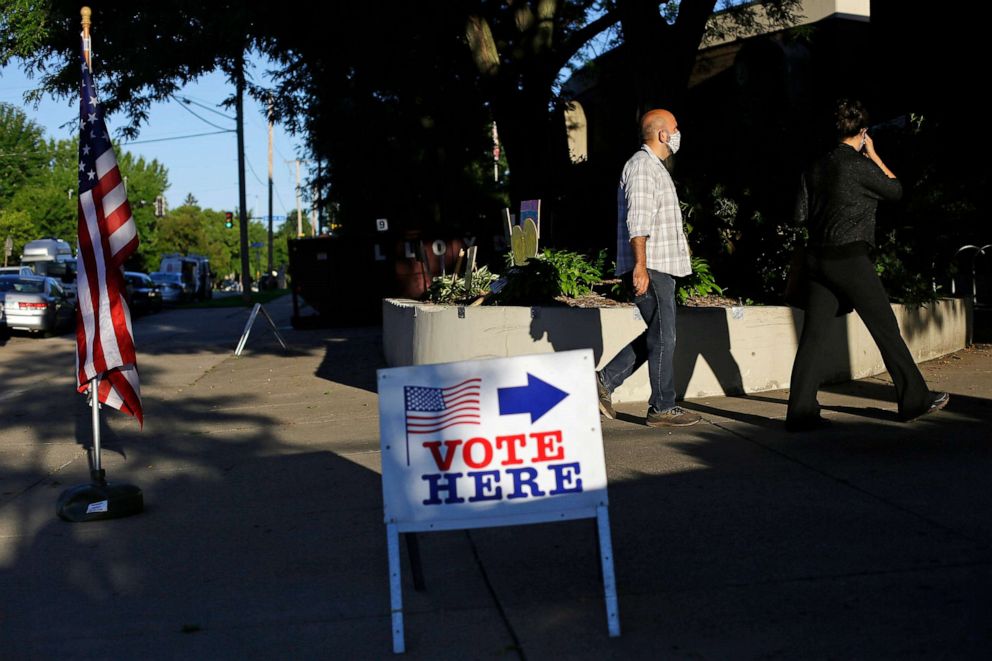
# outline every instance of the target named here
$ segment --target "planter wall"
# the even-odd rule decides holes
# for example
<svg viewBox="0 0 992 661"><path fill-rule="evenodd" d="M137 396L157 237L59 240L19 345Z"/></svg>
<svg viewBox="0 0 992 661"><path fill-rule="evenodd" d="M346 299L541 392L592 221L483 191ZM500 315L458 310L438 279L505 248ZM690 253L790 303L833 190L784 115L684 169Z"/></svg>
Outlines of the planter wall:
<svg viewBox="0 0 992 661"><path fill-rule="evenodd" d="M601 368L621 347L642 332L644 325L635 306L605 308L529 307L470 307L430 305L403 299L383 300L383 339L386 362L390 366L438 363L588 348L592 349ZM802 312L788 307L750 306L726 308L679 308L675 367L678 396L688 398L748 393L787 388L802 323ZM965 299L944 299L927 308L914 309L895 304L893 308L910 349L918 363L964 348L967 342L969 308ZM831 343L821 348L828 356L829 380L835 382L872 376L885 370L880 354L858 315L852 314L835 320ZM613 394L616 402L648 400L650 391L644 366Z"/></svg>

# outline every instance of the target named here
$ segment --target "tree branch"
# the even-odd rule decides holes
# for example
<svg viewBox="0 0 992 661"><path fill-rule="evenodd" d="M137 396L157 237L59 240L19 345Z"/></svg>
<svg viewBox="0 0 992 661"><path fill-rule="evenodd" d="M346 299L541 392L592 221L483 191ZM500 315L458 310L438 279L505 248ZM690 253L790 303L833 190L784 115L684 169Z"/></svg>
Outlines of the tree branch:
<svg viewBox="0 0 992 661"><path fill-rule="evenodd" d="M554 69L556 72L566 65L571 58L587 43L603 31L616 24L619 20L619 16L616 10L611 10L572 34L562 42L561 48L557 50Z"/></svg>

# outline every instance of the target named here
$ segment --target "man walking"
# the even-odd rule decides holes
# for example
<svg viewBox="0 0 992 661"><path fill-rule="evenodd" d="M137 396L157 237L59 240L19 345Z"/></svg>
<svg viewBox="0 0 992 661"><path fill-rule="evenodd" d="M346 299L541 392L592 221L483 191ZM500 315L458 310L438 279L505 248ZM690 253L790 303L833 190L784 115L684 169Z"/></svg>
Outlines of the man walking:
<svg viewBox="0 0 992 661"><path fill-rule="evenodd" d="M675 276L685 276L691 273L688 243L683 229L681 212L673 181L662 161L679 150L681 137L675 116L667 110L655 109L646 113L641 120L642 148L626 162L618 190L618 236L617 273L634 293L634 300L648 328L621 351L597 375L600 409L607 418L615 418L610 394L647 360L651 390L646 425L654 427L680 427L699 423L700 416L675 405L673 364L676 335L675 300Z"/></svg>

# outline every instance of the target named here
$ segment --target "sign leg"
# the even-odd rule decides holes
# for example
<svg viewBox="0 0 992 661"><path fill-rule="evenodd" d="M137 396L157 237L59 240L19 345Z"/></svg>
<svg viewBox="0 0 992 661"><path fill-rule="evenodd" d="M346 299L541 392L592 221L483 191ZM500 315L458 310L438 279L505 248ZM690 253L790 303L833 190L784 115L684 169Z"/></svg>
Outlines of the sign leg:
<svg viewBox="0 0 992 661"><path fill-rule="evenodd" d="M235 352L235 356L239 357L241 354L252 328L254 321L262 304L256 303L251 312L242 335L240 339Z"/></svg>
<svg viewBox="0 0 992 661"><path fill-rule="evenodd" d="M387 541L390 583L391 625L392 629L393 649L395 654L405 653L404 629L402 606L402 592L399 535L396 524L387 524Z"/></svg>
<svg viewBox="0 0 992 661"><path fill-rule="evenodd" d="M608 510L605 505L600 505L597 509L597 522L605 602L607 614L609 637L620 637L619 609L616 588Z"/></svg>
<svg viewBox="0 0 992 661"><path fill-rule="evenodd" d="M284 350L288 350L287 346L279 332L277 327L269 314L265 308L260 304L258 304L260 310L267 321L280 344Z"/></svg>

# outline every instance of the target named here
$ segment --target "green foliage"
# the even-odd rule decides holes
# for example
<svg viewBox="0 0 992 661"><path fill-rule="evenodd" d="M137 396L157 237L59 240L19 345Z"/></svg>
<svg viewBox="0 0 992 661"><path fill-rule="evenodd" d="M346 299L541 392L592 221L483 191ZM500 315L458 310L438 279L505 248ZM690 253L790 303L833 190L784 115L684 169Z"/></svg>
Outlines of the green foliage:
<svg viewBox="0 0 992 661"><path fill-rule="evenodd" d="M16 261L21 254L25 243L37 238L35 226L26 212L15 210L0 210L0 246L5 244L7 237L11 238L13 243L11 260Z"/></svg>
<svg viewBox="0 0 992 661"><path fill-rule="evenodd" d="M706 260L700 257L691 257L692 275L680 280L676 292L677 302L684 305L690 297L704 297L712 295L722 295L725 291L717 283Z"/></svg>
<svg viewBox="0 0 992 661"><path fill-rule="evenodd" d="M6 203L14 194L21 187L44 170L47 154L42 128L28 118L24 112L12 105L0 102L0 205Z"/></svg>
<svg viewBox="0 0 992 661"><path fill-rule="evenodd" d="M541 254L541 258L553 266L557 273L559 295L570 297L577 297L589 293L594 285L603 280L602 264L605 260L605 255L602 251L594 261L590 262L586 256L571 251L545 249Z"/></svg>
<svg viewBox="0 0 992 661"><path fill-rule="evenodd" d="M15 238L15 244L23 245L23 241L50 236L64 240L75 246L77 239L78 142L74 140L44 141L41 129L27 119L23 112L5 104L0 104L0 207L5 215L1 225ZM127 268L142 270L158 263L156 248L156 220L153 207L154 198L163 193L168 185L167 170L158 162L135 157L128 152L116 149L121 175L126 179L128 196L140 239L139 250L128 261Z"/></svg>
<svg viewBox="0 0 992 661"><path fill-rule="evenodd" d="M919 269L910 267L907 263L914 253L914 247L910 244L900 242L897 238L897 232L893 230L887 234L884 240L879 242L875 251L875 269L890 296L894 301L912 306L925 306L936 301L940 297L939 288L935 292L931 278Z"/></svg>
<svg viewBox="0 0 992 661"><path fill-rule="evenodd" d="M121 175L126 178L128 197L140 239L138 251L129 259L129 266L146 271L154 271L157 267L157 226L160 220L154 216L154 201L156 197L163 194L168 186L168 174L166 168L156 160L149 161L116 147L115 150ZM66 159L75 172L77 162L76 147L73 141L71 158Z"/></svg>
<svg viewBox="0 0 992 661"><path fill-rule="evenodd" d="M606 260L605 251L601 251L592 262L582 254L568 251L545 249L538 257L530 260L525 264L508 270L505 277L505 284L493 301L502 305L544 305L553 304L558 296L578 297L589 293L594 285L602 281L603 277L602 267Z"/></svg>
<svg viewBox="0 0 992 661"><path fill-rule="evenodd" d="M443 304L455 304L473 301L489 293L491 284L499 276L490 272L487 267L482 266L473 275L470 291L465 289L465 275L447 275L434 278L428 292L428 300L434 303Z"/></svg>
<svg viewBox="0 0 992 661"><path fill-rule="evenodd" d="M200 254L207 256L210 260L212 270L221 277L227 277L240 272L240 234L237 224L237 215L235 211L235 228L225 228L224 212L201 208L195 204L177 207L157 221L155 244L150 249L152 256L147 267L150 271L156 270L162 255L167 253ZM267 253L268 231L267 224L251 219L248 226L248 243L263 243L263 248L249 248L249 266L253 275L265 273L268 260ZM273 237L273 266L275 270L288 265L288 238L295 238L295 222L287 222L275 229Z"/></svg>

